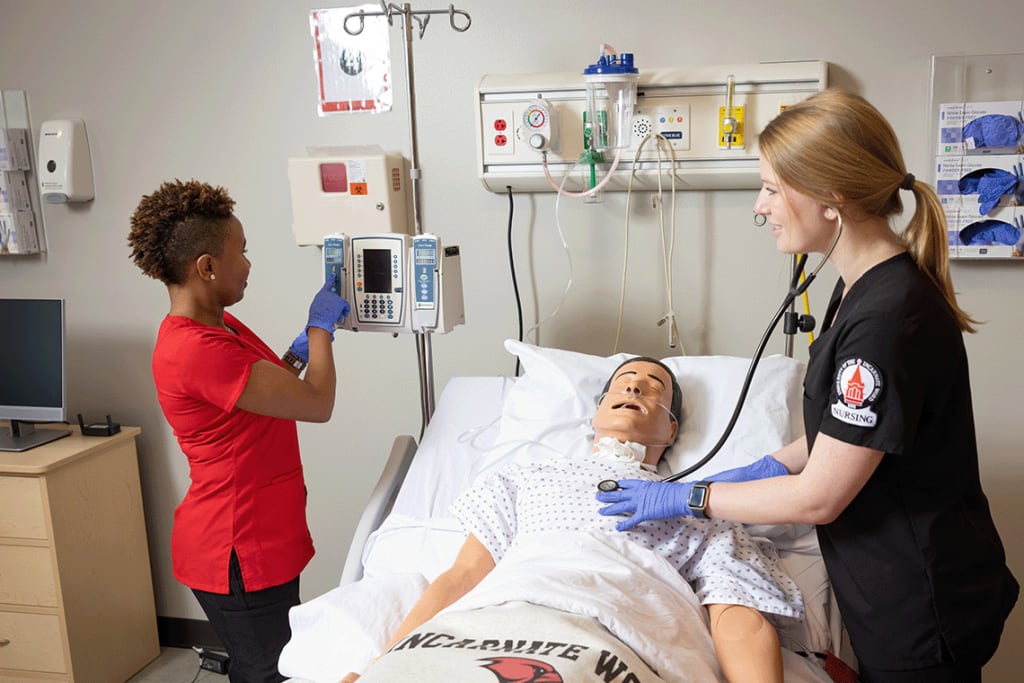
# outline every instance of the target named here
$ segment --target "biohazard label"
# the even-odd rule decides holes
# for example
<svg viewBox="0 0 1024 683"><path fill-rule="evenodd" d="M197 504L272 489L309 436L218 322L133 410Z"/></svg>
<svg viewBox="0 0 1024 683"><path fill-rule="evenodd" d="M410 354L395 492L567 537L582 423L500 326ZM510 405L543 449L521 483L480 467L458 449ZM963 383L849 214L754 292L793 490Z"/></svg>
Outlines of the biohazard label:
<svg viewBox="0 0 1024 683"><path fill-rule="evenodd" d="M835 386L837 400L831 407L831 413L835 418L852 425L872 428L876 426L878 416L872 408L880 393L883 384L881 374L875 366L857 357L843 361L836 373Z"/></svg>

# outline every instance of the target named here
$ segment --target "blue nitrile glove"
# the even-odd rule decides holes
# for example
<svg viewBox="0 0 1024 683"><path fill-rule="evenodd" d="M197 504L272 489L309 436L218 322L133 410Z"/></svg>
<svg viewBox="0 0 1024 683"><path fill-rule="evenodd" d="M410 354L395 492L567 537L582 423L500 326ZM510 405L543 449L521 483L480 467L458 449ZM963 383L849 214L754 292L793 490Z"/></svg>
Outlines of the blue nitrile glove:
<svg viewBox="0 0 1024 683"><path fill-rule="evenodd" d="M703 481L714 482L741 482L757 480L779 476L788 475L789 471L785 466L770 455L765 455L764 457L748 465L727 470L718 473L704 478Z"/></svg>
<svg viewBox="0 0 1024 683"><path fill-rule="evenodd" d="M620 531L626 531L645 521L663 519L693 514L687 503L693 482L668 482L626 479L618 481L620 489L613 491L596 493L597 501L610 504L598 510L603 515L617 515L632 514L629 518L617 524L616 529Z"/></svg>
<svg viewBox="0 0 1024 683"><path fill-rule="evenodd" d="M347 301L334 292L334 288L336 281L336 276L323 285L314 297L309 309L309 315L306 329L311 326L319 327L329 332L333 342L335 326L341 322L349 312L350 307ZM308 353L308 340L307 342L307 355Z"/></svg>
<svg viewBox="0 0 1024 683"><path fill-rule="evenodd" d="M304 329L295 339L289 348L290 352L301 359L304 363L308 363L309 359L309 342L306 329Z"/></svg>
<svg viewBox="0 0 1024 683"><path fill-rule="evenodd" d="M959 190L962 195L971 194L977 194L979 199L979 215L986 215L997 205L1004 194L1013 194L1017 185L1017 178L1014 174L1000 169L987 168L975 171L961 178L958 183Z"/></svg>
<svg viewBox="0 0 1024 683"><path fill-rule="evenodd" d="M994 244L1013 245L1017 244L1020 238L1020 230L1007 222L991 219L987 219L969 225L959 232L960 241L965 245L987 245Z"/></svg>
<svg viewBox="0 0 1024 683"><path fill-rule="evenodd" d="M963 127L963 141L973 138L975 148L1008 147L1015 147L1024 132L1024 122L1006 114L988 114L973 120Z"/></svg>

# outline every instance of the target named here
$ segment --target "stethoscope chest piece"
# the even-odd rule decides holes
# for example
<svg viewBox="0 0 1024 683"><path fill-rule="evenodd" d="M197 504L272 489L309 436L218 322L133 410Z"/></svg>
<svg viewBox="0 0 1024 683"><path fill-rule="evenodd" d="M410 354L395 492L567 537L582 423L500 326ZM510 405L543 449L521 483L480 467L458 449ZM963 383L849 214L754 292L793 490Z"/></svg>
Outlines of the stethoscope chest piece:
<svg viewBox="0 0 1024 683"><path fill-rule="evenodd" d="M602 492L609 492L617 490L620 488L617 481L609 479L601 481L597 486L598 490Z"/></svg>

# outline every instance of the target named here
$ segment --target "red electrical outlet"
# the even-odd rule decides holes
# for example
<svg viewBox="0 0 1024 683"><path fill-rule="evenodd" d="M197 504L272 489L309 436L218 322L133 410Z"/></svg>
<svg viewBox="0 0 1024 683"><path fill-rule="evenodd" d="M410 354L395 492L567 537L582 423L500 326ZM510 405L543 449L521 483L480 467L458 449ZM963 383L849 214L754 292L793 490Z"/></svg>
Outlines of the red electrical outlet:
<svg viewBox="0 0 1024 683"><path fill-rule="evenodd" d="M507 127L507 123L505 119L496 119L494 122L494 129L498 131L505 131Z"/></svg>
<svg viewBox="0 0 1024 683"><path fill-rule="evenodd" d="M494 138L495 145L502 147L507 144L507 137L502 134L497 134Z"/></svg>

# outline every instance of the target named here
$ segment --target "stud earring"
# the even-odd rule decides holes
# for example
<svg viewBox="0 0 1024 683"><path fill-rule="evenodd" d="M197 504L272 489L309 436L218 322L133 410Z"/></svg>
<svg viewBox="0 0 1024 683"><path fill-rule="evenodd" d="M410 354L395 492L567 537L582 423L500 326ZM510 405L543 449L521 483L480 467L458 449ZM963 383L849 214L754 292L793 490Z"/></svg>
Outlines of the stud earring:
<svg viewBox="0 0 1024 683"><path fill-rule="evenodd" d="M215 274L211 273L209 279L212 281L216 279L216 278Z"/></svg>

